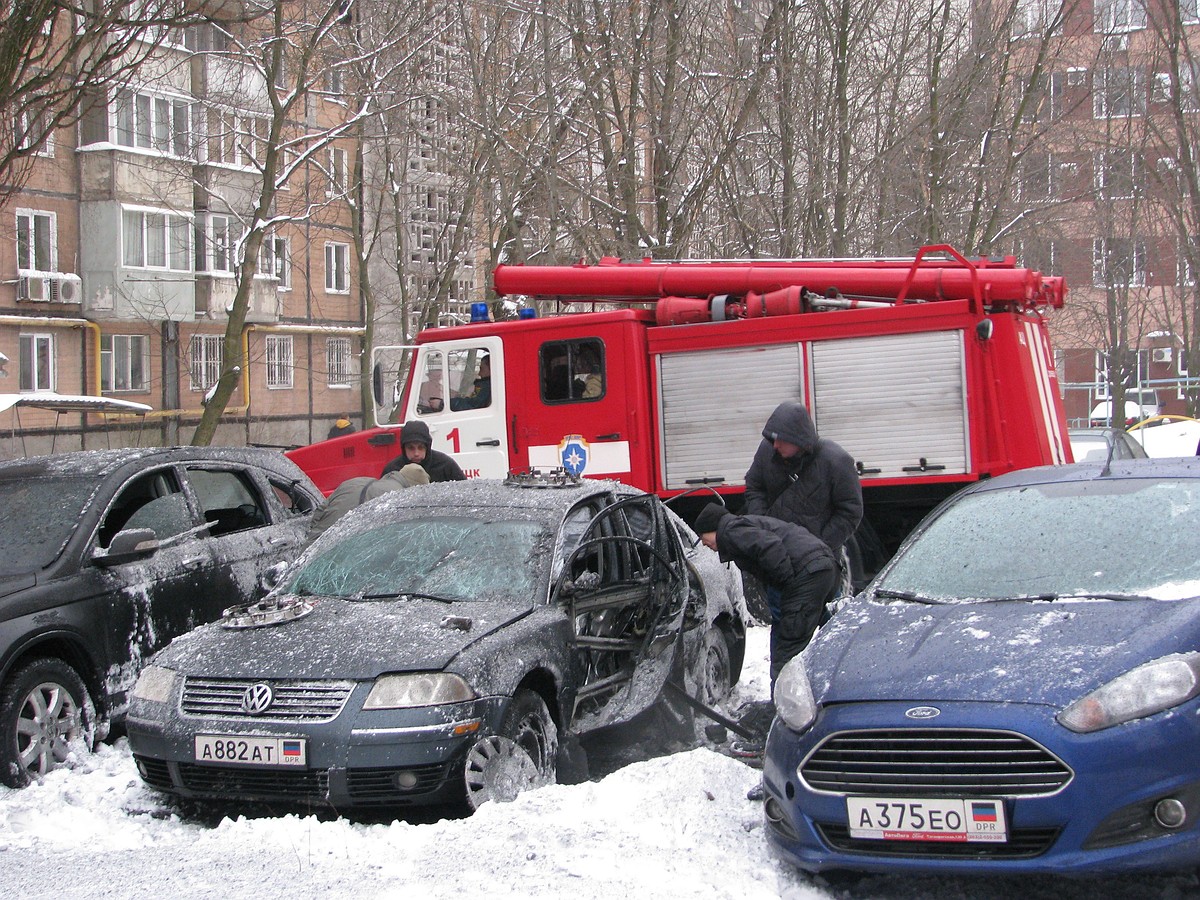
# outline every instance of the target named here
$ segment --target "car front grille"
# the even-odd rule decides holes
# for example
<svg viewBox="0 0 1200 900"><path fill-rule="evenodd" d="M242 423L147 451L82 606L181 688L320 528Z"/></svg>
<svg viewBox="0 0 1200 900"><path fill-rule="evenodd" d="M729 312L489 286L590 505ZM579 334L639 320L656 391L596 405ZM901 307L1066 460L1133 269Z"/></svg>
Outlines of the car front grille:
<svg viewBox="0 0 1200 900"><path fill-rule="evenodd" d="M328 798L328 774L326 770L307 770L291 771L229 767L202 766L181 762L178 767L180 780L183 787L207 797L253 800L275 800L297 802L326 803Z"/></svg>
<svg viewBox="0 0 1200 900"><path fill-rule="evenodd" d="M800 766L801 777L813 790L843 794L885 796L1023 797L1053 794L1063 788L1073 778L1070 768L1034 741L1014 732L964 729L890 729L842 732L825 739Z"/></svg>
<svg viewBox="0 0 1200 900"><path fill-rule="evenodd" d="M1036 857L1046 852L1058 836L1060 830L1054 827L1017 829L1010 831L1006 842L943 842L891 841L850 838L847 826L819 823L817 827L822 839L835 850L881 856L895 856L928 858L983 859L1016 859Z"/></svg>
<svg viewBox="0 0 1200 900"><path fill-rule="evenodd" d="M353 690L354 683L345 681L285 681L230 679L212 679L189 677L185 683L182 701L182 710L185 715L246 719L261 721L314 722L331 720L339 714ZM273 698L269 707L261 713L251 714L244 709L242 701L248 689L258 684L267 684L271 689Z"/></svg>

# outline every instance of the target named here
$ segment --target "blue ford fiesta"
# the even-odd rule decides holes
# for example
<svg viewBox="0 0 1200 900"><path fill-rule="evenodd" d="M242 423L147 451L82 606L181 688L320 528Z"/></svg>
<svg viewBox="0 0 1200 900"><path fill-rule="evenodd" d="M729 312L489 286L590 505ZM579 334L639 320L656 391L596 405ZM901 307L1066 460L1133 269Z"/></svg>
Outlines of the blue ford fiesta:
<svg viewBox="0 0 1200 900"><path fill-rule="evenodd" d="M774 691L778 713L767 744L764 769L768 839L785 858L803 870L985 874L1051 873L1091 875L1108 871L1184 869L1200 865L1200 488L1200 459L1151 459L1025 470L976 485L954 496L928 517L862 595L842 605L806 652L783 669Z"/></svg>

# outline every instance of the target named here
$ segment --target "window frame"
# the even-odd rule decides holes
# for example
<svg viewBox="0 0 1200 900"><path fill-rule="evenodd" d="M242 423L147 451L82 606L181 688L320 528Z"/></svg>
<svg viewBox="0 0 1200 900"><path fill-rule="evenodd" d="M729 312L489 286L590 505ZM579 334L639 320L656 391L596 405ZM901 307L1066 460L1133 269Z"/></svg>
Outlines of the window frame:
<svg viewBox="0 0 1200 900"><path fill-rule="evenodd" d="M121 206L121 268L160 271L192 272L192 240L193 222L190 216L165 209L135 206ZM161 244L164 256L164 265L152 265L147 261L150 255L151 237L154 233L150 217L161 218ZM131 261L130 252L133 248L130 243L132 227L137 228L139 261ZM180 236L184 243L179 245ZM137 224L132 221L136 216Z"/></svg>
<svg viewBox="0 0 1200 900"><path fill-rule="evenodd" d="M15 231L15 247L18 275L44 272L49 273L58 272L58 249L57 216L56 212L29 208L16 208L15 213L16 222ZM45 235L41 240L47 243L46 251L41 254L37 223L40 220L45 222ZM37 265L39 256L43 256L49 267L43 268Z"/></svg>
<svg viewBox="0 0 1200 900"><path fill-rule="evenodd" d="M57 367L56 362L56 342L53 334L45 332L29 332L18 335L18 392L23 393L36 393L56 390Z"/></svg>
<svg viewBox="0 0 1200 900"><path fill-rule="evenodd" d="M147 393L150 388L150 340L147 335L129 334L102 334L100 343L101 393ZM118 386L117 366L123 355L124 386ZM135 358L141 370L139 381L135 375ZM125 345L123 353L117 350L117 343Z"/></svg>
<svg viewBox="0 0 1200 900"><path fill-rule="evenodd" d="M350 244L330 241L325 243L325 292L329 294L350 294L350 278L349 274L350 260Z"/></svg>

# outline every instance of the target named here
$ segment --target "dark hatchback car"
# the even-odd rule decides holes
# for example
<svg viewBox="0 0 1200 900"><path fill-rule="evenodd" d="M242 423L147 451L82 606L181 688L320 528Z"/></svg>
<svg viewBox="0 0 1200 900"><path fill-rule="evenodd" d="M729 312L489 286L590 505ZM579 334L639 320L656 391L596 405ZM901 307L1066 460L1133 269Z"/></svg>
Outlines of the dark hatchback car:
<svg viewBox="0 0 1200 900"><path fill-rule="evenodd" d="M89 744L123 716L130 690L145 659L176 636L217 617L231 601L250 602L260 594L263 571L300 553L310 515L323 498L304 472L276 451L234 448L143 448L69 453L0 463L0 716L0 782L19 787L66 759L72 742L81 737Z"/></svg>
<svg viewBox="0 0 1200 900"><path fill-rule="evenodd" d="M533 475L528 478L441 483L394 492L352 511L318 539L272 594L178 640L147 667L136 687L127 730L137 765L147 784L182 797L332 806L338 808L467 802L471 807L555 780L579 779L580 737L630 721L665 699L668 681L709 705L726 695L740 674L746 643L741 583L658 498L615 483Z"/></svg>
<svg viewBox="0 0 1200 900"><path fill-rule="evenodd" d="M1131 460L1038 468L1014 472L963 489L929 515L862 595L842 605L802 655L783 669L774 688L778 717L768 739L764 767L768 840L789 860L803 869L977 875L1057 874L1093 877L1107 872L1193 870L1200 865L1200 559L1200 458Z"/></svg>

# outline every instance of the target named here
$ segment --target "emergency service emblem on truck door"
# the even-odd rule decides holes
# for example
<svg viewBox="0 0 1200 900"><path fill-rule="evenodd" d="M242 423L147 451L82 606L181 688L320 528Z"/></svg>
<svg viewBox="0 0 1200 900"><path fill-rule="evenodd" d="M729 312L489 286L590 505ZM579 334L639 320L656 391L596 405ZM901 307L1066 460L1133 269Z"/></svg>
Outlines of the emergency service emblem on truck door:
<svg viewBox="0 0 1200 900"><path fill-rule="evenodd" d="M565 435L558 445L560 459L563 467L572 474L577 476L582 475L587 466L589 455L589 443L579 434Z"/></svg>

